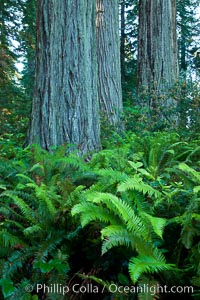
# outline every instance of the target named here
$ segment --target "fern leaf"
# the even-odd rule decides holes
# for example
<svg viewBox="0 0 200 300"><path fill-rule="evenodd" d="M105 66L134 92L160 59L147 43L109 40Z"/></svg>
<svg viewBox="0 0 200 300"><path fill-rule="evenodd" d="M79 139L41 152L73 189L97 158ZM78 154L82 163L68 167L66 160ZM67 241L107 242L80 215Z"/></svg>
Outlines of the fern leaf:
<svg viewBox="0 0 200 300"><path fill-rule="evenodd" d="M35 189L35 192L38 199L42 201L45 205L47 209L51 216L54 216L56 214L56 210L48 194L48 190L47 186L43 183L39 186L34 183L29 183L26 185ZM59 197L58 194L57 196Z"/></svg>
<svg viewBox="0 0 200 300"><path fill-rule="evenodd" d="M155 233L161 238L162 238L163 232L165 226L167 221L166 219L152 216L146 213L142 213L143 216L149 220L152 226Z"/></svg>
<svg viewBox="0 0 200 300"><path fill-rule="evenodd" d="M4 196L8 197L13 200L14 203L18 206L22 213L27 219L27 220L32 221L33 221L32 214L33 216L33 212L31 208L26 204L24 200L16 195L11 191L7 191L3 192L0 196L0 197Z"/></svg>
<svg viewBox="0 0 200 300"><path fill-rule="evenodd" d="M35 170L39 169L43 171L44 171L44 167L45 166L41 165L41 163L37 163L35 164L31 167L30 172L34 172Z"/></svg>
<svg viewBox="0 0 200 300"><path fill-rule="evenodd" d="M112 213L113 214L119 217L124 224L126 224L128 230L137 232L137 233L145 236L147 235L147 231L145 227L143 222L139 216L136 216L134 211L131 206L124 201L117 197L109 193L101 193L95 192L97 193L91 193L88 197L88 201L92 201L94 203L101 203L107 206L107 207Z"/></svg>
<svg viewBox="0 0 200 300"><path fill-rule="evenodd" d="M26 180L27 182L35 184L34 179L33 181L30 177L23 174L16 174L16 177L20 177Z"/></svg>
<svg viewBox="0 0 200 300"><path fill-rule="evenodd" d="M130 190L134 190L144 193L142 194L147 194L152 197L153 195L155 198L159 198L161 197L161 193L149 185L143 182L141 178L135 176L132 178L130 178L125 181L119 185L117 190L120 192L125 192Z"/></svg>
<svg viewBox="0 0 200 300"><path fill-rule="evenodd" d="M9 248L10 247L14 247L15 245L19 245L19 244L23 246L27 245L21 240L21 239L14 235L13 235L5 229L4 229L0 231L0 244L5 247Z"/></svg>
<svg viewBox="0 0 200 300"><path fill-rule="evenodd" d="M129 270L130 276L134 284L135 283L136 283L142 274L147 273L151 273L151 274L156 272L157 273L161 271L168 270L170 270L174 265L167 264L163 255L161 253L157 258L153 256L151 256L139 255L138 257L134 257L130 260L129 265Z"/></svg>
<svg viewBox="0 0 200 300"><path fill-rule="evenodd" d="M5 277L10 277L14 275L12 274L16 274L17 270L18 271L20 267L21 268L28 257L30 257L30 248L29 251L15 251L9 258L5 263L3 269L3 273Z"/></svg>
<svg viewBox="0 0 200 300"><path fill-rule="evenodd" d="M133 248L134 249L136 246L134 239L134 235L130 233L125 229L121 226L110 226L105 228L101 231L103 240L102 247L102 255L106 253L106 252L114 247L124 246Z"/></svg>
<svg viewBox="0 0 200 300"><path fill-rule="evenodd" d="M73 216L77 214L81 214L81 223L82 227L83 227L90 223L90 222L98 220L98 221L106 223L114 223L114 224L118 222L119 224L119 219L118 219L109 212L109 211L102 207L96 205L92 203L84 202L79 204L78 204L73 207L71 212Z"/></svg>
<svg viewBox="0 0 200 300"><path fill-rule="evenodd" d="M63 238L64 232L57 232L57 236L51 236L51 234L42 242L41 243L38 248L39 248L37 252L36 253L36 261L45 261L48 255L52 253L52 251L56 249L57 245L61 242Z"/></svg>
<svg viewBox="0 0 200 300"><path fill-rule="evenodd" d="M27 227L27 228L23 230L23 232L25 236L29 236L36 233L37 232L42 230L42 228L37 224L29 227Z"/></svg>
<svg viewBox="0 0 200 300"><path fill-rule="evenodd" d="M100 178L100 181L106 182L106 186L108 183L109 185L111 184L118 183L122 182L128 178L128 175L126 173L115 170L111 168L107 168L109 169L102 169L98 171L97 170L97 175L99 175L103 178Z"/></svg>
<svg viewBox="0 0 200 300"><path fill-rule="evenodd" d="M7 219L6 219L3 224L4 224L4 227L7 228L9 227L7 226L13 226L19 229L20 230L24 230L24 225L23 225L19 222L13 220Z"/></svg>
<svg viewBox="0 0 200 300"><path fill-rule="evenodd" d="M196 183L200 184L200 173L196 171L196 170L184 163L180 163L178 166L178 169L182 171L188 175L189 177L190 175L190 179Z"/></svg>

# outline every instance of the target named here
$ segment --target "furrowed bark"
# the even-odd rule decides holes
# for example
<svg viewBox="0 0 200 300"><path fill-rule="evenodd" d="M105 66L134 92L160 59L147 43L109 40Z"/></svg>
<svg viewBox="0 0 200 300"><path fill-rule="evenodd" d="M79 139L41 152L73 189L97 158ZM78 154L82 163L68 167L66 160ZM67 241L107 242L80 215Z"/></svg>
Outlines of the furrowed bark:
<svg viewBox="0 0 200 300"><path fill-rule="evenodd" d="M82 153L100 148L100 137L99 110L97 98L97 72L95 22L95 0L86 0L39 0L37 11L37 51L35 85L28 144L38 143L42 147L48 150L53 146L61 145L66 143L75 144Z"/></svg>
<svg viewBox="0 0 200 300"><path fill-rule="evenodd" d="M110 124L118 128L120 127L120 115L122 111L122 92L121 88L120 53L119 28L119 15L118 0L97 0L96 7L97 16L96 20L97 36L97 48L98 70L98 96L100 104L102 114L108 120Z"/></svg>
<svg viewBox="0 0 200 300"><path fill-rule="evenodd" d="M167 93L174 84L178 78L178 61L177 48L176 25L176 0L141 0L139 4L139 27L138 70L139 92L146 88L149 92L153 91L158 96ZM162 110L164 113L165 108L175 110L176 106L175 101L170 97L162 99L165 99L157 104L157 100L151 97L148 103L141 99L141 106L147 106L154 111L158 106L162 106Z"/></svg>

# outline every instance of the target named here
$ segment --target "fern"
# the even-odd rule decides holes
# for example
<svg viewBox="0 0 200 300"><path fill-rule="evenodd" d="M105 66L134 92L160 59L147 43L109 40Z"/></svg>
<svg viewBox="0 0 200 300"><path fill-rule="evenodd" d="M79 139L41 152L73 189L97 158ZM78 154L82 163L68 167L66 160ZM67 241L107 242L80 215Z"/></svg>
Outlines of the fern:
<svg viewBox="0 0 200 300"><path fill-rule="evenodd" d="M146 265L141 266L141 271L137 270L138 277L133 278L133 272L131 273L132 279L137 280L143 272L148 271L152 273L163 270L169 267L163 261L164 257L158 252L152 243L149 228L160 237L162 237L163 231L166 224L166 220L161 218L153 217L140 209L138 216L131 206L123 200L109 193L92 192L91 190L85 192L86 201L76 205L72 209L72 216L80 214L81 224L84 226L92 221L98 221L108 224L101 231L101 237L103 241L102 246L102 254L105 254L106 252L114 247L121 246L129 247L133 250L137 250L140 254L138 259L143 258L147 260ZM133 269L133 261L131 261L129 266L131 266L129 271ZM158 258L154 257L155 253L160 255ZM124 192L128 189L124 188ZM145 257L144 253L146 253Z"/></svg>
<svg viewBox="0 0 200 300"><path fill-rule="evenodd" d="M54 216L56 212L55 206L54 206L52 202L51 197L55 200L59 199L59 196L55 194L52 195L52 191L50 194L46 185L42 183L41 186L37 186L36 184L28 183L27 186L35 189L36 196L40 201L41 199L40 203L41 207L43 204L45 208L46 207L47 210L46 213L48 212L50 215L50 216Z"/></svg>
<svg viewBox="0 0 200 300"><path fill-rule="evenodd" d="M9 227L17 228L15 229L22 230L22 232L25 228L25 226L18 221L7 219L4 221L4 227L6 228L11 228Z"/></svg>
<svg viewBox="0 0 200 300"><path fill-rule="evenodd" d="M128 247L126 248L130 247L133 249L135 249L137 244L137 239L138 241L139 237L127 231L123 226L117 225L110 225L101 230L101 236L103 241L102 246L102 254L105 254L106 252L114 247L123 246Z"/></svg>
<svg viewBox="0 0 200 300"><path fill-rule="evenodd" d="M158 250L154 250L154 255L149 256L145 255L139 255L138 257L134 257L130 259L129 266L129 272L133 283L136 283L142 274L147 273L151 273L151 274L155 272L157 273L161 271L170 270L175 267L175 266L171 264L167 264L163 255Z"/></svg>
<svg viewBox="0 0 200 300"><path fill-rule="evenodd" d="M185 173L188 178L189 179L193 181L194 183L199 184L200 184L200 176L199 172L198 172L193 168L189 167L187 164L183 163L182 163L178 165L178 169L182 171L184 173Z"/></svg>
<svg viewBox="0 0 200 300"><path fill-rule="evenodd" d="M25 251L20 250L22 251L15 250L17 251L14 251L5 263L3 269L3 274L5 278L13 278L17 271L18 272L20 268L22 268L23 265L27 259L28 258L31 256L30 253L30 252Z"/></svg>
<svg viewBox="0 0 200 300"><path fill-rule="evenodd" d="M10 248L8 247L13 247L17 245L21 245L22 247L26 246L26 245L23 240L12 234L5 229L2 229L0 232L0 244L5 247Z"/></svg>
<svg viewBox="0 0 200 300"><path fill-rule="evenodd" d="M142 221L139 216L136 216L134 211L130 205L121 199L111 194L107 193L91 193L88 197L88 201L99 204L101 203L106 205L107 207L113 214L118 216L121 221L125 224L126 224L128 230L137 232L145 236L146 232L146 231Z"/></svg>
<svg viewBox="0 0 200 300"><path fill-rule="evenodd" d="M8 206L8 204L6 200L7 200L5 196L5 201L6 203L1 202L1 206L2 206L0 210L0 212L3 212L3 216L4 215L8 218L11 216L9 215L15 216L19 221L21 218L21 221L26 221L26 218L20 214L16 212L13 208ZM7 219L6 218L6 222L8 222L11 220ZM3 198L2 201L4 201L4 198L2 197ZM17 225L20 226L20 225L21 224Z"/></svg>
<svg viewBox="0 0 200 300"><path fill-rule="evenodd" d="M52 236L50 233L47 237L40 245L38 249L35 254L35 261L41 261L45 262L49 254L50 254L56 249L57 245L61 243L62 239L62 234L63 236L64 232L57 232L57 236Z"/></svg>
<svg viewBox="0 0 200 300"><path fill-rule="evenodd" d="M159 198L161 197L161 193L149 185L143 182L142 180L143 179L138 176L134 176L133 178L129 178L122 183L118 185L118 191L121 192L125 192L131 190L135 190L140 192L144 194L144 195L147 194L151 197Z"/></svg>
<svg viewBox="0 0 200 300"><path fill-rule="evenodd" d="M22 213L25 217L25 218L31 222L32 220L33 222L32 213L32 209L26 204L24 200L16 195L11 191L7 191L3 192L0 196L1 197L7 197L11 199L12 199L13 202L18 206Z"/></svg>
<svg viewBox="0 0 200 300"><path fill-rule="evenodd" d="M192 146L188 156L187 157L186 161L185 159L185 163L186 163L190 162L192 157L196 154L200 152L200 146L197 146L197 148L196 146L194 150Z"/></svg>
<svg viewBox="0 0 200 300"><path fill-rule="evenodd" d="M98 186L99 186L101 191L108 191L110 187L111 188L114 187L114 189L110 190L114 192L115 189L118 184L124 181L128 178L128 175L126 173L109 168L110 169L103 169L96 171L96 174L99 176L98 181Z"/></svg>
<svg viewBox="0 0 200 300"><path fill-rule="evenodd" d="M167 221L166 219L162 218L155 217L150 215L146 213L141 213L141 217L142 216L148 220L149 220L155 233L161 238L162 238L164 229Z"/></svg>
<svg viewBox="0 0 200 300"><path fill-rule="evenodd" d="M38 232L42 231L42 229L40 225L36 224L37 225L30 226L24 229L23 231L24 235L29 237L29 239L31 235L33 235Z"/></svg>
<svg viewBox="0 0 200 300"><path fill-rule="evenodd" d="M172 270L173 266L166 263L163 253L166 250L169 261L178 261L182 270L183 278L193 277L198 278L198 265L199 211L199 196L200 186L199 165L198 158L193 165L193 160L198 157L197 142L181 142L179 137L174 134L155 133L148 136L137 137L133 134L112 143L113 149L107 149L94 154L90 161L85 162L83 158L73 154L65 156L68 150L64 147L49 153L37 147L20 154L13 161L5 160L0 166L0 179L1 202L0 215L1 221L0 242L2 259L0 268L7 278L11 278L13 286L17 288L14 293L16 299L21 299L22 291L27 271L30 278L29 282L40 282L53 283L58 279L65 283L67 270L63 271L62 267L68 260L68 255L72 266L71 278L77 265L73 266L74 261L81 251L86 257L85 261L96 268L100 267L102 276L116 258L115 256L125 250L125 264L116 267L117 272L123 272L129 255L134 256L129 263L129 270L133 283L137 282L146 274L148 278L152 278L155 272L159 273L167 270ZM106 254L94 262L93 257L93 246L96 252L99 245L99 231L101 235L102 254ZM112 251L113 247L123 247L113 255ZM178 254L182 261L174 257L174 248ZM158 280L165 280L166 272Z"/></svg>
<svg viewBox="0 0 200 300"><path fill-rule="evenodd" d="M76 215L77 214L81 214L81 223L82 227L86 226L88 224L92 221L97 221L97 220L101 222L107 223L111 222L116 223L120 220L114 216L110 215L110 212L104 208L102 207L98 207L98 210L96 205L91 203L83 202L83 203L75 205L72 209L71 214L72 212L72 216Z"/></svg>

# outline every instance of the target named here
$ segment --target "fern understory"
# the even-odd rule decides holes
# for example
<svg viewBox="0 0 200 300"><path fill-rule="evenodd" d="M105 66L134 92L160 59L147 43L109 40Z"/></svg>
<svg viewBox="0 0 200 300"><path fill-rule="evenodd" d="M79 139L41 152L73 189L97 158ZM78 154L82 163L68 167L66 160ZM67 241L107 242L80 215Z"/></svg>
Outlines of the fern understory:
<svg viewBox="0 0 200 300"><path fill-rule="evenodd" d="M95 299L154 299L153 295L146 293L129 294L116 292L111 294L108 287L113 283L117 286L136 286L144 284L166 286L194 286L194 292L191 296L196 300L200 295L200 241L200 153L199 140L185 140L176 133L159 133L140 136L130 133L121 135L114 134L109 146L90 157L79 157L74 153L70 153L68 147L61 147L49 153L36 146L23 149L10 141L1 141L0 146L0 257L1 291L0 298L9 300L14 299L51 299L88 299L88 295L68 293L64 296L53 293L36 292L36 283L49 285L56 282L70 287L77 282L81 285L92 283L99 287L106 286L104 295L95 295ZM31 293L26 293L25 288L28 284L34 286ZM156 294L157 299L169 299L165 294Z"/></svg>

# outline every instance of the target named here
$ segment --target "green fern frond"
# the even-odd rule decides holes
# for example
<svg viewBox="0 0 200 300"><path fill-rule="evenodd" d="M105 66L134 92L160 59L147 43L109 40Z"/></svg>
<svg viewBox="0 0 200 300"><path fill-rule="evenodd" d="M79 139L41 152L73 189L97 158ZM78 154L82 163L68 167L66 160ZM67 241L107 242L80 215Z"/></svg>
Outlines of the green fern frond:
<svg viewBox="0 0 200 300"><path fill-rule="evenodd" d="M37 232L41 231L42 229L40 225L37 224L32 226L26 228L26 229L23 230L24 235L30 237L31 235L36 233Z"/></svg>
<svg viewBox="0 0 200 300"><path fill-rule="evenodd" d="M134 250L136 246L135 241L137 238L133 233L129 233L123 226L117 225L110 225L101 230L101 236L103 240L102 247L102 255L106 253L109 250L114 247L123 246L130 247Z"/></svg>
<svg viewBox="0 0 200 300"><path fill-rule="evenodd" d="M3 272L4 276L7 277L13 276L22 266L24 262L25 262L28 257L30 257L30 253L29 253L25 251L15 251L8 259L5 263L4 265Z"/></svg>
<svg viewBox="0 0 200 300"><path fill-rule="evenodd" d="M59 249L58 248L56 255L55 253L55 258L59 260L64 262L68 261L69 257L69 255L65 254Z"/></svg>
<svg viewBox="0 0 200 300"><path fill-rule="evenodd" d="M44 167L41 163L37 163L35 164L30 168L29 172L34 172L34 171L39 169L40 171L41 169L44 174Z"/></svg>
<svg viewBox="0 0 200 300"><path fill-rule="evenodd" d="M5 229L2 229L0 232L0 244L4 247L8 247L6 248L13 247L16 245L18 245L21 244L19 245L25 246L26 244L19 238L15 235L12 234Z"/></svg>
<svg viewBox="0 0 200 300"><path fill-rule="evenodd" d="M16 174L16 177L19 177L25 180L26 182L35 184L34 180L32 180L29 176L22 174Z"/></svg>
<svg viewBox="0 0 200 300"><path fill-rule="evenodd" d="M164 257L160 252L159 254L156 258L155 256L140 255L137 257L132 257L129 263L129 270L130 276L134 284L135 283L136 283L142 274L147 273L157 273L161 271L170 270L175 265L167 264Z"/></svg>
<svg viewBox="0 0 200 300"><path fill-rule="evenodd" d="M109 193L101 193L95 192L97 193L93 193L89 194L87 200L96 203L101 204L99 203L106 205L108 209L113 213L111 214L118 216L121 221L127 226L127 230L137 232L144 236L148 235L147 234L147 231L145 227L143 222L139 216L136 216L134 211L132 207L127 203L121 199Z"/></svg>
<svg viewBox="0 0 200 300"><path fill-rule="evenodd" d="M57 159L57 163L60 163L64 168L71 166L75 168L84 172L88 172L90 169L90 167L84 162L83 158L72 153L71 153L67 156L61 156L58 158Z"/></svg>
<svg viewBox="0 0 200 300"><path fill-rule="evenodd" d="M12 191L7 191L3 192L0 196L1 197L6 197L11 198L14 203L14 204L18 206L22 213L26 218L27 220L32 221L33 221L33 216L32 218L33 213L32 209L27 205L23 199L19 197Z"/></svg>
<svg viewBox="0 0 200 300"><path fill-rule="evenodd" d="M192 148L190 152L190 153L185 161L186 163L190 161L192 157L193 156L197 153L200 152L200 146L199 146L194 149Z"/></svg>
<svg viewBox="0 0 200 300"><path fill-rule="evenodd" d="M7 218L4 222L3 224L4 228L8 228L12 226L13 229L13 227L23 231L25 229L24 225L23 225L18 221L17 221L10 219Z"/></svg>
<svg viewBox="0 0 200 300"><path fill-rule="evenodd" d="M54 216L56 214L56 210L53 204L51 199L50 199L52 195L49 190L47 186L43 183L39 186L34 183L28 183L27 186L35 189L36 196L38 200L41 200L40 202L40 205L42 200L46 207L47 211L45 213L49 212L51 216ZM55 194L53 194L54 200L58 199L56 198L60 199L60 196Z"/></svg>
<svg viewBox="0 0 200 300"><path fill-rule="evenodd" d="M106 186L108 186L110 185L119 183L125 181L128 177L128 175L126 173L110 168L108 169L102 169L96 172L96 174L102 176L98 179Z"/></svg>
<svg viewBox="0 0 200 300"><path fill-rule="evenodd" d="M27 221L27 220L24 216L19 213L16 212L13 208L9 207L7 201L6 201L7 199L5 198L5 202L7 203L0 202L2 203L0 203L2 207L1 210L4 210L4 216L8 218L9 218L10 215L15 216L15 218L19 220L21 219L21 221L24 220L22 221ZM4 202L4 199L3 200Z"/></svg>
<svg viewBox="0 0 200 300"><path fill-rule="evenodd" d="M56 232L57 236L52 236L50 233L49 236L39 245L38 246L38 250L35 254L36 258L36 261L45 261L48 255L52 253L56 248L58 244L62 241L64 233L65 232L60 232L58 231Z"/></svg>
<svg viewBox="0 0 200 300"><path fill-rule="evenodd" d="M143 212L140 214L150 221L151 224L155 233L161 238L162 238L165 225L166 225L167 220L163 218L155 217Z"/></svg>
<svg viewBox="0 0 200 300"><path fill-rule="evenodd" d="M155 198L159 198L161 197L161 193L149 185L143 182L141 178L139 176L135 176L132 178L128 178L127 180L120 184L119 185L117 190L120 192L125 192L131 190L135 190L140 192L144 194L144 195L147 194L152 197L153 195Z"/></svg>
<svg viewBox="0 0 200 300"><path fill-rule="evenodd" d="M82 227L86 226L88 224L93 221L97 221L97 220L104 223L112 223L116 224L118 222L119 224L119 219L114 216L106 209L102 207L96 205L92 203L85 202L81 202L83 203L78 204L73 207L71 212L73 216L77 214L81 214L81 216L80 218Z"/></svg>
<svg viewBox="0 0 200 300"><path fill-rule="evenodd" d="M64 203L64 207L68 207L66 208L71 209L73 205L74 205L81 201L81 200L85 200L83 198L83 191L85 188L86 187L81 185L77 187L72 191L70 192L65 202Z"/></svg>
<svg viewBox="0 0 200 300"><path fill-rule="evenodd" d="M178 165L178 169L182 171L187 175L190 177L188 178L194 182L194 183L199 184L200 184L200 173L195 170L194 168L190 167L186 164L185 163L181 163Z"/></svg>
<svg viewBox="0 0 200 300"><path fill-rule="evenodd" d="M165 167L171 163L172 163L172 157L174 157L175 153L176 152L172 149L166 149L163 153L160 159L159 160L158 167L157 167L159 171L160 171Z"/></svg>

